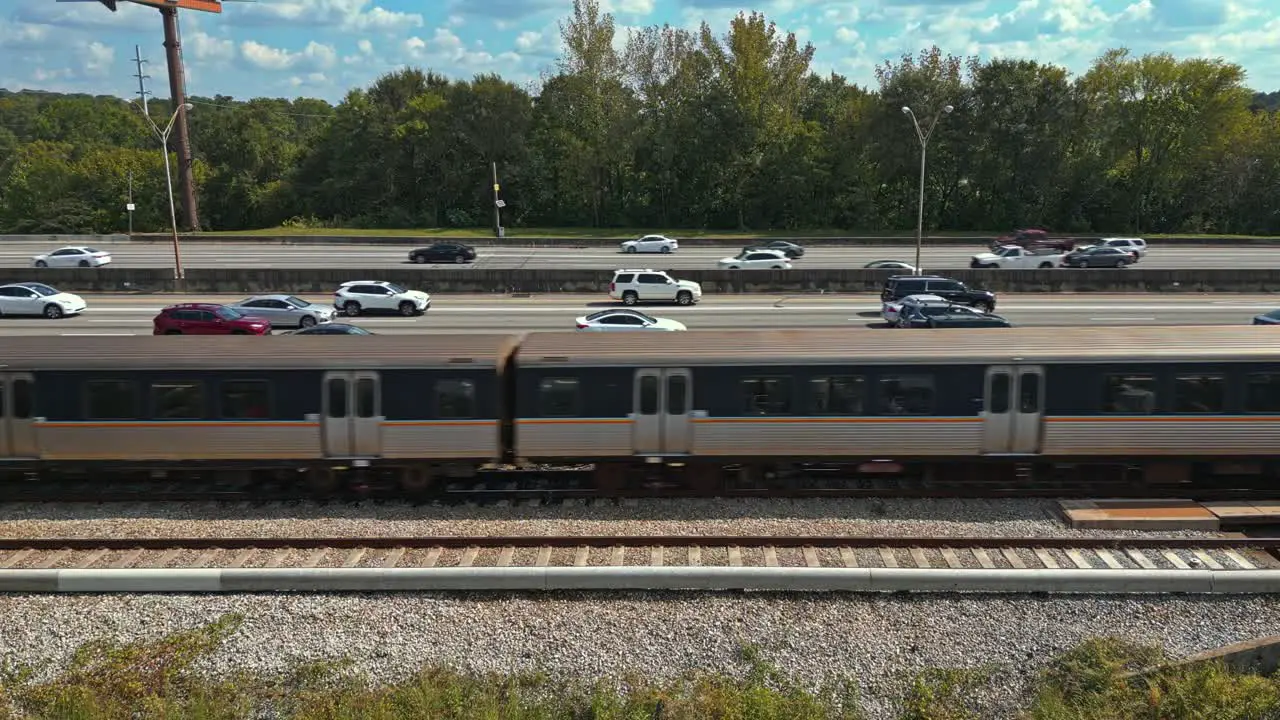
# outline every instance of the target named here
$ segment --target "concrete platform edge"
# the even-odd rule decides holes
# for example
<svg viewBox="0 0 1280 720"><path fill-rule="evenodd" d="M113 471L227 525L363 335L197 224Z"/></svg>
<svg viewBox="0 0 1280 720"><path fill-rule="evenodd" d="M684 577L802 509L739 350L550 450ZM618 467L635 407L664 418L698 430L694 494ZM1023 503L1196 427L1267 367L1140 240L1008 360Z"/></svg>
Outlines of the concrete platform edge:
<svg viewBox="0 0 1280 720"><path fill-rule="evenodd" d="M139 569L121 570L0 570L0 593L254 593L258 592L619 591L683 590L883 593L888 592L926 593L947 592L1112 594L1170 593L1228 594L1280 593L1280 570L1226 571L1198 570L979 570L876 568L589 567L517 568L208 569L204 570Z"/></svg>

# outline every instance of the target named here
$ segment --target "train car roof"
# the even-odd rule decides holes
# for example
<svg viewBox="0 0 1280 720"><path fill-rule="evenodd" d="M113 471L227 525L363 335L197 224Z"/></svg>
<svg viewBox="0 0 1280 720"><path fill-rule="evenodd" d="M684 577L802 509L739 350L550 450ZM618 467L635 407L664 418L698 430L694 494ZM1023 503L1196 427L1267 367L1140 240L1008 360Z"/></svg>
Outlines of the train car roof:
<svg viewBox="0 0 1280 720"><path fill-rule="evenodd" d="M419 335L332 336L189 336L123 336L115 337L61 336L7 337L0 344L0 371L129 369L148 370L236 370L371 369L454 367L460 366L494 368L520 339L518 335L490 334L423 334Z"/></svg>
<svg viewBox="0 0 1280 720"><path fill-rule="evenodd" d="M517 354L519 367L558 366L627 366L736 365L880 363L965 363L988 364L1016 361L1080 363L1147 361L1151 362L1280 361L1280 329L1263 326L1110 326L947 329L843 329L594 333L590 332L548 332L527 334Z"/></svg>

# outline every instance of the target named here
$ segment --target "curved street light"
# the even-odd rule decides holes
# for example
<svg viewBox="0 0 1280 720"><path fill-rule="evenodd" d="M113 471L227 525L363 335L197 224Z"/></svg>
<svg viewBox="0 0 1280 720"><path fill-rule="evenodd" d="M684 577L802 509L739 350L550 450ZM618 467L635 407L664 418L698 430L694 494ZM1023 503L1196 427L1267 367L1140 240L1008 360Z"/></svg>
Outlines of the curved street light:
<svg viewBox="0 0 1280 720"><path fill-rule="evenodd" d="M915 268L915 274L921 274L921 256L923 225L923 207L924 201L927 151L928 142L941 116L953 112L954 106L947 104L933 118L927 129L922 129L913 110L908 106L902 107L902 112L910 117L921 144L917 231L916 235Z"/></svg>
<svg viewBox="0 0 1280 720"><path fill-rule="evenodd" d="M182 265L180 253L176 214L168 146L168 138L180 113L191 111L195 107L190 103L184 103L175 109L164 129L160 129L147 112L140 107L139 110L160 142L164 161L169 206L171 218L171 234L174 257L174 276L176 280L183 280L185 275ZM131 106L138 107L135 103L130 102Z"/></svg>

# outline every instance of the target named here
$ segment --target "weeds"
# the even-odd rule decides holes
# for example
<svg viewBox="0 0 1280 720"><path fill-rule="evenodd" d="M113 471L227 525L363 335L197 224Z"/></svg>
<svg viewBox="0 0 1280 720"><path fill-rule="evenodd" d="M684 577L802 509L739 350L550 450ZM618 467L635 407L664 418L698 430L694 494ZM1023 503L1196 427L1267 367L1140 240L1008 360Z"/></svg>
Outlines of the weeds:
<svg viewBox="0 0 1280 720"><path fill-rule="evenodd" d="M241 626L241 617L229 614L213 624L152 641L122 644L99 640L82 646L65 669L50 678L46 668L15 666L0 669L0 720L246 720L265 715L290 720L865 720L854 682L813 689L798 685L767 661L765 652L752 644L741 647L742 672L736 677L699 673L664 683L633 677L621 683L572 684L537 673L476 675L445 668L429 668L401 682L384 682L360 675L346 660L307 663L272 678L244 674L213 679L199 671L200 661L219 649ZM1106 638L1091 640L1053 660L1040 677L1033 703L1022 715L1027 720L1164 720L1171 717L1210 720L1269 720L1280 717L1280 680L1234 673L1221 665L1174 668L1138 676L1129 673L1164 659L1157 650ZM996 681L991 669L936 669L921 672L909 681L897 720L969 720L984 717L975 701L977 691Z"/></svg>

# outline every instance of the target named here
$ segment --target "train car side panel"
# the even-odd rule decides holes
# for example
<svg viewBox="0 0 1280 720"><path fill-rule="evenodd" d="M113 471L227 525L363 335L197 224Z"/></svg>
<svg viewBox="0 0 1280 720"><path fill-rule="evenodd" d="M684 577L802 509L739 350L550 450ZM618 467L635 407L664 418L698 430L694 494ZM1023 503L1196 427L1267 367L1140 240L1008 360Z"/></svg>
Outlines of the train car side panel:
<svg viewBox="0 0 1280 720"><path fill-rule="evenodd" d="M518 370L516 393L515 442L520 457L531 459L574 458L590 459L632 456L632 368L559 367L522 368Z"/></svg>
<svg viewBox="0 0 1280 720"><path fill-rule="evenodd" d="M382 385L384 420L381 427L382 457L390 459L492 460L501 456L498 415L499 409L498 379L492 368L458 368L389 371L382 373Z"/></svg>

